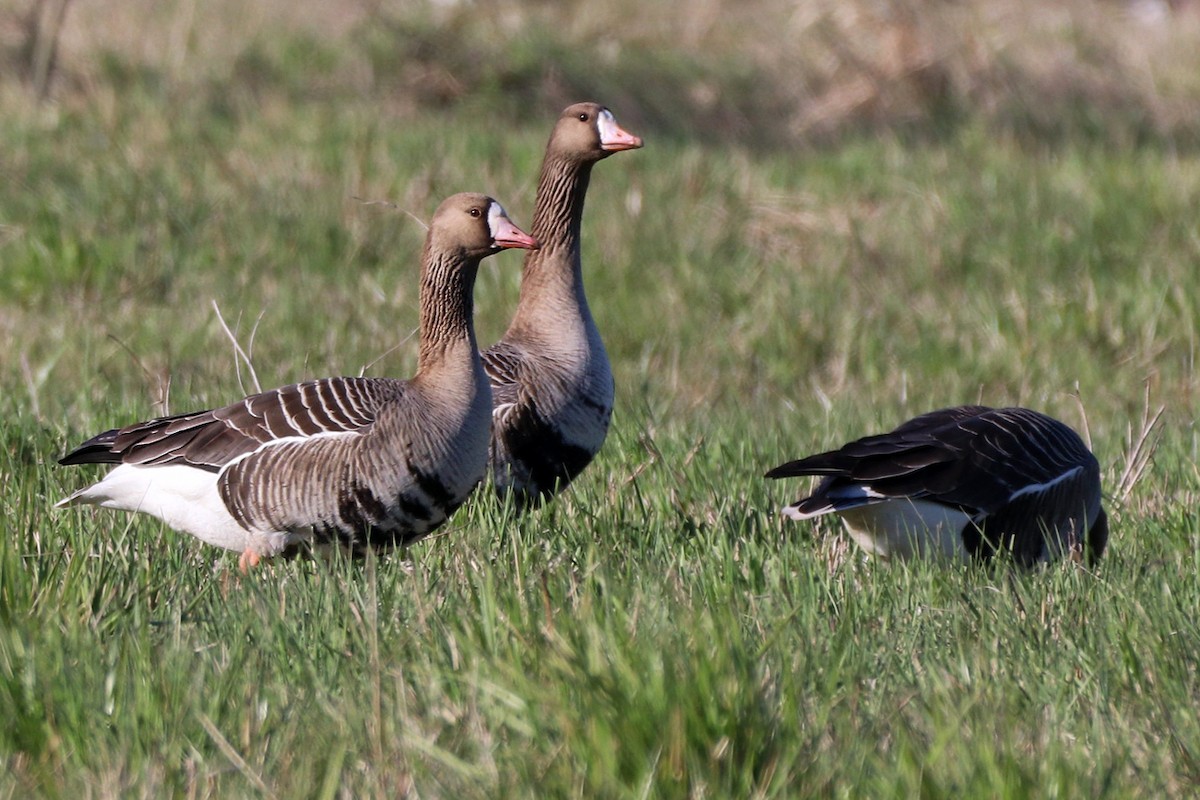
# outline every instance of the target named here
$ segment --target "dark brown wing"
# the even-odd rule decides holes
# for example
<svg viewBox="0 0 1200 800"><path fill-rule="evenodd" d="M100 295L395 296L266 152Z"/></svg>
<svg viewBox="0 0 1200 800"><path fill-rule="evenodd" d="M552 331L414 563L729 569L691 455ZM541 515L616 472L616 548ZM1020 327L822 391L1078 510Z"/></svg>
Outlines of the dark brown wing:
<svg viewBox="0 0 1200 800"><path fill-rule="evenodd" d="M855 506L867 500L863 489L880 498L922 498L959 508L972 515L992 513L1009 502L1017 492L1048 484L1078 468L1098 476L1098 464L1076 433L1066 425L1037 412L1022 408L990 409L973 405L935 411L910 420L891 432L854 441L841 448L784 464L766 473L769 478L809 475L829 476L802 505L842 507L837 500L853 498ZM1097 478L1095 503L1099 503Z"/></svg>
<svg viewBox="0 0 1200 800"><path fill-rule="evenodd" d="M494 407L505 406L519 402L521 391L521 366L526 358L519 348L506 341L501 341L481 353L482 362L491 386Z"/></svg>
<svg viewBox="0 0 1200 800"><path fill-rule="evenodd" d="M291 385L258 394L221 408L160 418L108 431L88 440L58 461L64 465L92 463L126 463L142 465L186 464L215 472L237 457L253 451L265 442L292 437L308 437L319 433L360 431L371 425L380 404L403 393L405 382L382 378L328 378Z"/></svg>
<svg viewBox="0 0 1200 800"><path fill-rule="evenodd" d="M1100 521L1099 468L1094 459L1089 463L1081 463L1049 481L1025 486L1013 493L1004 504L991 512L980 514L975 520L977 532L963 531L968 551L989 554L997 547L1011 551L1019 563L1031 566L1046 555L1045 550L1055 542L1064 543L1068 547L1086 549L1089 561L1094 561L1103 551L1103 542L1096 544L1095 535L1089 533L1089 519Z"/></svg>

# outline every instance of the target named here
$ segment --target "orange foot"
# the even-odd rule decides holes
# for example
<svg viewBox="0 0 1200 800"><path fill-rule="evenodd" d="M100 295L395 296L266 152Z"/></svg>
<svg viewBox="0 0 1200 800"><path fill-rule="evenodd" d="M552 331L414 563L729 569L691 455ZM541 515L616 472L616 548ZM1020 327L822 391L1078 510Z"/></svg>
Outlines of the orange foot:
<svg viewBox="0 0 1200 800"><path fill-rule="evenodd" d="M257 567L260 562L261 558L260 554L256 552L249 547L247 547L240 556L239 561L239 569L244 574L248 574L251 568Z"/></svg>

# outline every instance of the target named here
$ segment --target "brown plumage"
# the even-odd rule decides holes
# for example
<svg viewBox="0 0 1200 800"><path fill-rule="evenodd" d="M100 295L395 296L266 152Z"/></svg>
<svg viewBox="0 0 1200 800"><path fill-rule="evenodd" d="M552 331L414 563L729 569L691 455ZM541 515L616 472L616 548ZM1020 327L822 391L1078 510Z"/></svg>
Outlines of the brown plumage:
<svg viewBox="0 0 1200 800"><path fill-rule="evenodd" d="M267 391L222 408L152 420L99 434L63 457L60 464L106 463L119 465L101 481L72 495L58 505L86 504L149 513L209 543L243 552L243 566L306 542L341 545L354 552L412 542L441 525L485 475L491 402L473 328L473 288L480 260L507 247L536 248L537 241L515 227L495 200L480 194L458 194L443 202L431 221L421 261L418 371L410 381L382 378L326 378Z"/></svg>
<svg viewBox="0 0 1200 800"><path fill-rule="evenodd" d="M622 130L609 110L595 103L578 103L563 110L550 136L541 169L531 230L543 247L526 257L517 311L504 338L483 353L484 365L491 382L495 406L490 461L495 490L502 499L510 495L519 509L535 506L567 486L590 462L605 440L613 406L614 386L607 354L585 298L580 249L583 209L593 165L613 153L642 147L642 140Z"/></svg>
<svg viewBox="0 0 1200 800"><path fill-rule="evenodd" d="M886 558L938 554L954 558L989 557L998 550L1008 550L1019 564L1029 565L1071 554L1095 562L1104 552L1108 536L1107 516L1102 508L1099 462L1073 430L1061 422L1030 409L960 406L922 414L888 433L859 439L838 449L784 464L768 472L766 477L825 476L813 493L782 510L793 519L807 519L831 513L841 516L854 540L865 549Z"/></svg>

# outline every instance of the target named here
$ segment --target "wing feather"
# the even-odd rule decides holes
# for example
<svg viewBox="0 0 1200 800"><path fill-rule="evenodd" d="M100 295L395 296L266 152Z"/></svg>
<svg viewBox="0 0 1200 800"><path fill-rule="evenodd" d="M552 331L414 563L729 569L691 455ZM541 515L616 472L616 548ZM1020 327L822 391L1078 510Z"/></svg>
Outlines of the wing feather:
<svg viewBox="0 0 1200 800"><path fill-rule="evenodd" d="M481 353L483 365L490 382L495 407L519 403L522 383L521 378L522 366L526 361L526 357L519 347L508 341L502 340Z"/></svg>
<svg viewBox="0 0 1200 800"><path fill-rule="evenodd" d="M322 433L358 433L373 424L375 412L384 401L403 394L406 383L386 378L326 378L274 389L217 409L149 420L99 434L61 458L60 464L105 463L127 463L141 465L186 464L213 471L273 440L310 437Z"/></svg>
<svg viewBox="0 0 1200 800"><path fill-rule="evenodd" d="M825 505L831 492L844 491L847 485L862 484L878 494L880 499L904 497L919 498L954 506L972 514L991 513L1004 505L1022 487L1049 483L1075 467L1096 462L1093 455L1067 426L1042 414L1023 408L992 409L976 405L939 410L916 417L890 432L857 440L835 450L786 463L766 473L769 478L809 475L829 476L810 499L817 505Z"/></svg>
<svg viewBox="0 0 1200 800"><path fill-rule="evenodd" d="M971 522L960 532L966 552L989 555L999 549L1010 550L1017 562L1028 565L1072 552L1084 552L1092 563L1104 550L1108 527L1101 505L1099 463L1077 434L1066 425L1040 413L1020 408L991 409L971 406L935 411L910 420L889 433L863 438L838 449L784 464L768 473L768 478L802 475L825 476L812 494L783 509L785 514L798 520L899 499L930 501L967 513Z"/></svg>

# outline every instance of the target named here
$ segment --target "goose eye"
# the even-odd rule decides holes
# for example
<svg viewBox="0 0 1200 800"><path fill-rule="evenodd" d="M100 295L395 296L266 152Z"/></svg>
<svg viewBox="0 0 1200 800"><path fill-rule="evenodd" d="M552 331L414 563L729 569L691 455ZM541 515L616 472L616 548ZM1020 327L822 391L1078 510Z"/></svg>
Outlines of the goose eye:
<svg viewBox="0 0 1200 800"><path fill-rule="evenodd" d="M471 208L469 212L473 218L481 218L481 213L480 209L476 208Z"/></svg>

